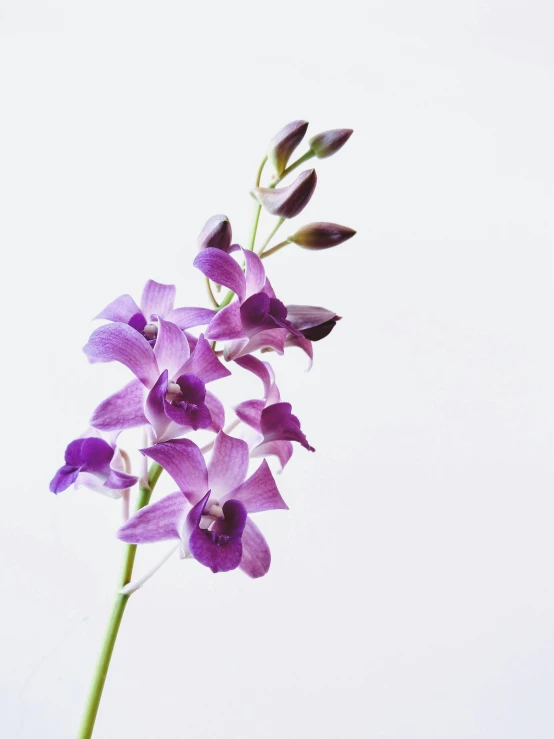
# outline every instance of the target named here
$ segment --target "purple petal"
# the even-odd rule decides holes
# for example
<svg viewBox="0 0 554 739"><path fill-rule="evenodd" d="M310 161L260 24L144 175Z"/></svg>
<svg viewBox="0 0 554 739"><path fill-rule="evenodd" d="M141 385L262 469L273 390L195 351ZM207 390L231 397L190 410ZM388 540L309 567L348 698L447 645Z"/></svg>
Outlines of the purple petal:
<svg viewBox="0 0 554 739"><path fill-rule="evenodd" d="M269 548L265 539L258 528L250 518L248 517L242 536L243 555L239 567L249 576L253 578L257 578L266 574L269 569L271 562L271 556Z"/></svg>
<svg viewBox="0 0 554 739"><path fill-rule="evenodd" d="M164 370L148 394L144 407L144 412L148 421L154 429L157 438L160 438L168 426L169 420L165 413L165 400L168 390L168 371Z"/></svg>
<svg viewBox="0 0 554 739"><path fill-rule="evenodd" d="M249 451L247 443L240 439L229 436L221 430L216 437L211 459L208 466L208 485L214 498L219 499L224 495L226 500L233 496L226 495L231 490L237 487L245 478L249 463Z"/></svg>
<svg viewBox="0 0 554 739"><path fill-rule="evenodd" d="M84 438L78 438L68 444L64 454L64 460L67 466L68 465L80 467L82 463L82 449L84 442Z"/></svg>
<svg viewBox="0 0 554 739"><path fill-rule="evenodd" d="M133 544L140 544L172 539L179 539L183 528L186 510L190 507L182 492L176 492L165 497L158 501L139 510L121 527L117 533L118 538L125 542Z"/></svg>
<svg viewBox="0 0 554 739"><path fill-rule="evenodd" d="M240 308L240 315L244 332L248 337L252 336L255 332L269 328L273 328L277 326L275 320L269 315L271 298L265 293L259 292L246 299Z"/></svg>
<svg viewBox="0 0 554 739"><path fill-rule="evenodd" d="M109 473L108 477L104 484L106 488L117 490L124 490L132 487L138 482L138 477L126 473L112 468Z"/></svg>
<svg viewBox="0 0 554 739"><path fill-rule="evenodd" d="M193 353L187 361L180 367L179 374L192 374L198 376L206 383L231 375L231 373L218 358L212 349L210 344L201 333L199 337Z"/></svg>
<svg viewBox="0 0 554 739"><path fill-rule="evenodd" d="M246 337L227 342L224 347L224 357L226 361L231 361L241 356L248 354L247 346L249 345L249 339Z"/></svg>
<svg viewBox="0 0 554 739"><path fill-rule="evenodd" d="M116 322L128 323L133 316L140 313L140 309L130 295L125 294L118 297L102 310L95 318L98 319L104 319Z"/></svg>
<svg viewBox="0 0 554 739"><path fill-rule="evenodd" d="M184 428L190 428L194 430L207 429L211 427L212 423L211 415L208 408L205 403L198 404L193 406L184 402L179 403L177 402L171 403L165 402L164 407L165 413L170 420Z"/></svg>
<svg viewBox="0 0 554 739"><path fill-rule="evenodd" d="M198 512L193 508L187 517L187 528L192 528L192 532L188 541L188 548L193 557L202 564L210 568L214 573L230 571L237 568L241 562L243 551L241 539L247 517L244 507L239 501L229 500L223 506L224 521L216 521L212 530L200 528L199 523ZM199 509L201 516L207 501L207 496L194 507ZM193 529L192 523L198 521Z"/></svg>
<svg viewBox="0 0 554 739"><path fill-rule="evenodd" d="M175 297L176 289L174 285L158 283L150 279L146 284L143 291L141 301L141 308L144 315L148 321L152 320L152 316L164 316L170 312L173 308Z"/></svg>
<svg viewBox="0 0 554 739"><path fill-rule="evenodd" d="M248 250L242 249L246 265L246 276L245 297L249 296L262 291L266 280L265 272L262 261L258 255L252 251Z"/></svg>
<svg viewBox="0 0 554 739"><path fill-rule="evenodd" d="M211 426L207 429L217 433L222 429L225 423L225 412L224 407L220 400L213 394L209 391L206 391L205 403L210 413L212 420Z"/></svg>
<svg viewBox="0 0 554 739"><path fill-rule="evenodd" d="M114 450L107 442L100 438L91 437L82 439L81 454L82 465L80 470L84 471L105 474L109 473L110 464L114 455Z"/></svg>
<svg viewBox="0 0 554 739"><path fill-rule="evenodd" d="M240 306L239 301L234 301L217 313L209 325L206 331L206 338L211 340L224 341L243 338L245 336L242 325Z"/></svg>
<svg viewBox="0 0 554 739"><path fill-rule="evenodd" d="M197 445L188 439L175 439L141 450L144 454L160 464L169 474L184 493L191 494L194 503L208 491L208 474L204 458Z"/></svg>
<svg viewBox="0 0 554 739"><path fill-rule="evenodd" d="M234 408L236 414L240 420L256 430L261 432L261 414L265 407L265 400L249 400L241 403Z"/></svg>
<svg viewBox="0 0 554 739"><path fill-rule="evenodd" d="M79 473L79 467L66 464L57 471L49 486L50 491L56 494L62 492L71 486L75 481Z"/></svg>
<svg viewBox="0 0 554 739"><path fill-rule="evenodd" d="M248 479L218 500L221 506L227 499L232 499L241 501L249 514L263 511L279 509L289 509L280 494L272 474L266 460L263 460L261 464L258 468Z"/></svg>
<svg viewBox="0 0 554 739"><path fill-rule="evenodd" d="M251 453L251 457L259 457L276 456L279 460L281 466L279 471L282 471L292 456L293 452L293 446L290 441L280 440L261 443Z"/></svg>
<svg viewBox="0 0 554 739"><path fill-rule="evenodd" d="M259 359L251 355L246 355L235 360L236 364L253 373L262 381L264 389L264 395L267 397L271 386L274 381L273 371L270 364Z"/></svg>
<svg viewBox="0 0 554 739"><path fill-rule="evenodd" d="M215 310L203 308L187 307L181 307L173 310L166 315L166 319L176 325L183 330L189 328L208 324L217 313Z"/></svg>
<svg viewBox="0 0 554 739"><path fill-rule="evenodd" d="M245 288L245 278L242 270L234 258L219 249L211 247L205 249L198 253L194 261L193 265L199 269L203 274L211 279L215 282L229 288L236 293L240 301L244 300Z"/></svg>
<svg viewBox="0 0 554 739"><path fill-rule="evenodd" d="M300 427L300 422L298 418L292 414L292 408L290 404L285 402L280 402L267 407L262 411L260 419L260 425L261 431L264 437L264 442L269 441L282 440L297 441L309 451L316 451L309 444Z"/></svg>
<svg viewBox="0 0 554 739"><path fill-rule="evenodd" d="M170 378L173 378L178 371L189 358L190 354L190 348L187 340L181 329L174 324L161 318L159 320L159 330L154 348L154 352L160 370L167 369Z"/></svg>
<svg viewBox="0 0 554 739"><path fill-rule="evenodd" d="M129 368L144 385L151 387L159 376L159 372L153 350L147 340L134 329L124 323L112 323L100 327L94 331L84 349L90 363L117 361Z"/></svg>
<svg viewBox="0 0 554 739"><path fill-rule="evenodd" d="M144 401L144 387L139 380L134 380L117 392L103 401L95 410L90 422L93 427L104 431L137 427L148 423L143 407Z"/></svg>
<svg viewBox="0 0 554 739"><path fill-rule="evenodd" d="M281 355L284 353L284 348L288 330L280 328L275 328L257 332L249 341L245 348L242 349L242 354L250 353L260 349L268 348L272 349Z"/></svg>

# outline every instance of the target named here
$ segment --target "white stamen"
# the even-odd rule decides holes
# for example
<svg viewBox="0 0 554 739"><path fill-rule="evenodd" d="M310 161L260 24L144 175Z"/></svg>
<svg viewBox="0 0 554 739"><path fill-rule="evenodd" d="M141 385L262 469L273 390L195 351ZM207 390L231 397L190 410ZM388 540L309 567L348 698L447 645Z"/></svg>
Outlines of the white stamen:
<svg viewBox="0 0 554 739"><path fill-rule="evenodd" d="M215 518L222 518L223 516L223 512L222 508L219 504L219 503L214 502L210 507L208 511L209 515L214 517Z"/></svg>
<svg viewBox="0 0 554 739"><path fill-rule="evenodd" d="M143 586L147 580L148 580L158 571L180 546L180 543L171 548L162 559L162 560L149 570L141 577L134 581L124 586L119 592L124 595L130 595Z"/></svg>
<svg viewBox="0 0 554 739"><path fill-rule="evenodd" d="M157 335L158 331L158 327L154 325L149 323L144 327L143 332L145 334L149 337L154 339Z"/></svg>

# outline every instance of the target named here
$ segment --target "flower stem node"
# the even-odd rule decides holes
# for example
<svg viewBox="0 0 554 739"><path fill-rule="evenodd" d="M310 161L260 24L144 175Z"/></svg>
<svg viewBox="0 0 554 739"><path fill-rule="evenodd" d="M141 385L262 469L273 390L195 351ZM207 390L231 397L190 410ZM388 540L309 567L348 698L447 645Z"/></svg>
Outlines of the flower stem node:
<svg viewBox="0 0 554 739"><path fill-rule="evenodd" d="M280 178L286 168L291 155L305 136L309 123L301 120L296 120L288 124L279 131L273 138L270 143L268 151L268 159L273 166L278 177Z"/></svg>
<svg viewBox="0 0 554 739"><path fill-rule="evenodd" d="M348 227L333 223L325 222L318 222L309 224L300 228L293 236L288 237L288 241L304 248L317 250L329 248L338 245L351 238L356 234L356 231Z"/></svg>
<svg viewBox="0 0 554 739"><path fill-rule="evenodd" d="M311 151L313 151L316 157L322 159L331 156L340 150L348 140L353 133L353 129L333 129L319 134L309 140L309 144Z"/></svg>
<svg viewBox="0 0 554 739"><path fill-rule="evenodd" d="M297 179L288 186L274 189L257 187L251 192L258 201L270 214L287 219L293 218L305 208L314 193L317 182L317 176L314 168L301 173Z"/></svg>

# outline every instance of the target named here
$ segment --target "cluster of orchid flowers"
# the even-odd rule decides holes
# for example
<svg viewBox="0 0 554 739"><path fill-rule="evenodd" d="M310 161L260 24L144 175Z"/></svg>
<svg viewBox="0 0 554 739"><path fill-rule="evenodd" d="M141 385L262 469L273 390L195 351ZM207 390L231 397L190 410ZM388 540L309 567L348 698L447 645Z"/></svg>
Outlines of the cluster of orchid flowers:
<svg viewBox="0 0 554 739"><path fill-rule="evenodd" d="M281 243L270 246L271 239L283 223L299 214L311 199L317 182L314 168L303 172L288 186L278 187L280 181L308 159L329 157L341 148L353 132L347 128L328 131L311 138L308 151L289 166L289 159L306 134L307 121L294 121L283 128L272 140L252 191L255 202L255 218L249 244L245 248L233 243L231 225L225 215L210 217L200 234L194 266L205 276L213 307L175 307L176 286L147 281L139 306L129 294L118 297L96 316L106 322L94 330L83 350L91 363L120 362L132 373L133 379L94 409L87 433L67 445L64 463L49 485L54 494L81 485L125 501L127 516L117 535L123 541L133 545L173 539L181 557L193 558L216 573L240 568L251 577L261 577L270 569L270 549L250 514L287 508L265 457L277 456L282 470L291 457L295 443L314 452L288 402L282 402L271 364L255 356L256 352L284 354L288 347L300 347L313 362L313 343L327 336L340 318L331 310L315 306L286 305L278 299L266 275L262 260L291 243L314 250L336 246L354 235L354 230L330 222L305 225ZM231 375L237 367L258 377L264 390L259 398L245 400L234 408L235 420L225 428L226 413L215 389L219 381ZM118 445L121 432L142 426L147 443L139 451L154 464L139 477L132 474L129 455ZM256 231L262 207L278 219L269 239L255 250ZM170 475L179 490L149 504L150 495L162 469ZM259 187L264 164L269 163L275 172L268 187ZM135 486L140 490L135 514L128 516L129 493ZM192 438L201 429L215 436L201 449ZM259 465L249 474L252 462L261 459ZM237 427L244 438L231 435Z"/></svg>

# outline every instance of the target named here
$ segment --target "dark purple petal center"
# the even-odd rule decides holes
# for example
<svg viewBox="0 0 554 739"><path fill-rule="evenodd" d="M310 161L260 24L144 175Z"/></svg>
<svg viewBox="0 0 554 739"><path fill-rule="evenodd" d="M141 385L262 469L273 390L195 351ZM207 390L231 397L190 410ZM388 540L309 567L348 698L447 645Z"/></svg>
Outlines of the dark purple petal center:
<svg viewBox="0 0 554 739"><path fill-rule="evenodd" d="M153 323L148 323L143 313L139 312L134 314L128 321L128 325L134 329L148 340L152 347L155 345L158 331L158 326Z"/></svg>
<svg viewBox="0 0 554 739"><path fill-rule="evenodd" d="M301 425L299 419L292 414L292 409L290 403L280 402L267 407L262 411L260 419L260 428L266 442L280 440L296 441L310 451L315 451L308 442L306 437L301 430Z"/></svg>
<svg viewBox="0 0 554 739"><path fill-rule="evenodd" d="M183 426L190 426L195 430L208 428L212 422L210 411L205 403L206 391L205 385L201 378L192 374L183 374L175 382L169 385L164 405L165 413L170 419Z"/></svg>
<svg viewBox="0 0 554 739"><path fill-rule="evenodd" d="M264 292L260 292L251 296L241 305L240 312L243 329L248 336L252 336L260 331L275 328L285 328L293 334L302 336L292 325L287 319L287 308L282 302L276 298L271 298Z"/></svg>
<svg viewBox="0 0 554 739"><path fill-rule="evenodd" d="M247 520L247 512L243 503L235 499L228 500L220 509L217 503L209 502L207 496L191 510L188 516L188 521L193 527L188 544L191 554L202 564L208 567L215 573L233 570L238 567L242 558L242 536Z"/></svg>
<svg viewBox="0 0 554 739"><path fill-rule="evenodd" d="M110 464L114 455L114 449L105 441L96 437L89 437L73 440L67 447L65 453L65 463L58 471L50 483L50 490L56 494L65 490L76 481L79 472L88 472L96 474L104 478L108 477L110 473Z"/></svg>

